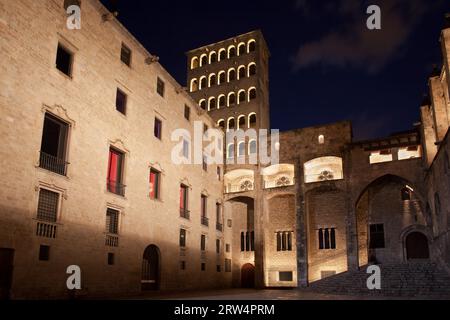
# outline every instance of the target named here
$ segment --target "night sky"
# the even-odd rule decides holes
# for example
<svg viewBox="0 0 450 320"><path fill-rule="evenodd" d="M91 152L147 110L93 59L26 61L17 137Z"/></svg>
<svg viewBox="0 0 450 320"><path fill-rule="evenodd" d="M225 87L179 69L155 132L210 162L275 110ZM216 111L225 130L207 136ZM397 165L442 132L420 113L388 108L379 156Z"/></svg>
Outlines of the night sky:
<svg viewBox="0 0 450 320"><path fill-rule="evenodd" d="M256 29L261 29L271 52L270 75L271 127L286 130L350 119L353 123L355 140L385 136L392 133L411 129L413 123L419 121L419 106L423 96L427 91L427 78L435 64L441 65L440 31L444 24L444 14L450 11L450 0L375 0L368 2L360 0L319 0L262 1L250 0L169 1L117 0L118 18L151 53L160 57L160 62L182 85L186 85L186 51ZM366 27L366 10L369 4L378 4L382 11L382 31L369 31ZM111 9L111 0L102 0L104 4Z"/></svg>

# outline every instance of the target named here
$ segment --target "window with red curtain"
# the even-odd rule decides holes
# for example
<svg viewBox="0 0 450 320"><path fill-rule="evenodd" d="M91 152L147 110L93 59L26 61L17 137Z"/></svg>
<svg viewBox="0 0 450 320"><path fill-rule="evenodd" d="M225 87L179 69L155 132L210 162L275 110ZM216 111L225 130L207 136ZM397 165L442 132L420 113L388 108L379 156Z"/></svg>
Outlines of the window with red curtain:
<svg viewBox="0 0 450 320"><path fill-rule="evenodd" d="M150 194L149 194L151 199L159 199L160 197L160 172L154 169L151 169L150 172Z"/></svg>
<svg viewBox="0 0 450 320"><path fill-rule="evenodd" d="M107 187L108 191L118 194L123 195L122 174L123 157L123 153L120 152L110 147L109 156L108 172L107 183Z"/></svg>

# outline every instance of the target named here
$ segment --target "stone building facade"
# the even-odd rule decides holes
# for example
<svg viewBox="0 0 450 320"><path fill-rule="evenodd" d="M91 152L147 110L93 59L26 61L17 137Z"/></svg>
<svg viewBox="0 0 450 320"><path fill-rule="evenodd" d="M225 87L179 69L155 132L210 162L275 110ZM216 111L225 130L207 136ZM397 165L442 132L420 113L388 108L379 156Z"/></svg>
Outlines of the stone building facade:
<svg viewBox="0 0 450 320"><path fill-rule="evenodd" d="M443 67L429 78L430 93L420 107L421 121L410 131L370 141L353 141L351 122L346 121L283 132L268 145L279 153L279 164L248 161L260 152L258 141L250 136L226 136L233 129L270 129L269 88L269 50L261 32L254 31L187 52L187 87L178 84L153 56L96 0L75 1L81 5L82 26L81 30L68 30L65 7L74 1L48 0L39 2L28 0L12 1L0 0L0 33L2 41L0 67L0 134L4 147L1 151L0 228L0 296L13 298L135 295L148 290L169 290L236 287L297 287L372 263L383 265L405 263L411 260L427 259L449 268L450 165L449 154L450 98L450 28L443 28L441 36ZM188 162L195 148L195 128L224 130L224 164L173 162L173 152ZM80 266L82 289L73 291L67 289L67 266Z"/></svg>

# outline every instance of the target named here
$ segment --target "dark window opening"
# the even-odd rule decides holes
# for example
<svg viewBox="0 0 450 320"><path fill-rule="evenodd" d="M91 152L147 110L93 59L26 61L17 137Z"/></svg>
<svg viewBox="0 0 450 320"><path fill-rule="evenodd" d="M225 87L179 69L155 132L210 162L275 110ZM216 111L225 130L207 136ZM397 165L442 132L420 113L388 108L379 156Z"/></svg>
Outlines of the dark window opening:
<svg viewBox="0 0 450 320"><path fill-rule="evenodd" d="M39 252L39 260L42 261L49 261L50 257L50 246L44 245L40 245Z"/></svg>
<svg viewBox="0 0 450 320"><path fill-rule="evenodd" d="M205 235L201 235L201 243L200 248L201 246L201 251L205 251L206 249L206 237Z"/></svg>
<svg viewBox="0 0 450 320"><path fill-rule="evenodd" d="M241 44L240 46L239 44L238 51L238 55L240 56L246 53L246 51L245 44Z"/></svg>
<svg viewBox="0 0 450 320"><path fill-rule="evenodd" d="M401 197L402 201L407 201L411 200L411 190L408 188L406 187L401 189Z"/></svg>
<svg viewBox="0 0 450 320"><path fill-rule="evenodd" d="M279 281L288 282L293 281L293 274L290 270L290 272L279 272Z"/></svg>
<svg viewBox="0 0 450 320"><path fill-rule="evenodd" d="M154 136L159 139L161 140L162 138L162 121L160 119L156 118L155 117L154 126Z"/></svg>
<svg viewBox="0 0 450 320"><path fill-rule="evenodd" d="M49 190L45 189L39 189L39 196L37 212L37 219L42 221L55 222L57 221L57 217L59 202L59 193L53 192Z"/></svg>
<svg viewBox="0 0 450 320"><path fill-rule="evenodd" d="M205 271L206 269L206 264L205 263L201 263L201 271Z"/></svg>
<svg viewBox="0 0 450 320"><path fill-rule="evenodd" d="M277 251L292 251L292 232L288 232L284 231L285 232L278 232L276 233L277 247Z"/></svg>
<svg viewBox="0 0 450 320"><path fill-rule="evenodd" d="M246 72L245 67L243 67L239 69L239 79L245 78L246 74Z"/></svg>
<svg viewBox="0 0 450 320"><path fill-rule="evenodd" d="M219 60L222 61L226 59L226 50L222 50L221 52L220 50L219 56Z"/></svg>
<svg viewBox="0 0 450 320"><path fill-rule="evenodd" d="M157 93L162 97L164 97L165 91L165 84L162 79L161 80L158 76L157 81Z"/></svg>
<svg viewBox="0 0 450 320"><path fill-rule="evenodd" d="M186 230L184 229L180 229L180 234L179 243L180 247L184 248L185 246L186 248Z"/></svg>
<svg viewBox="0 0 450 320"><path fill-rule="evenodd" d="M67 10L70 6L75 5L79 7L81 7L81 1L79 0L64 0L64 8L67 12Z"/></svg>
<svg viewBox="0 0 450 320"><path fill-rule="evenodd" d="M115 257L114 253L108 253L107 256L107 264L110 265L114 265L115 263Z"/></svg>
<svg viewBox="0 0 450 320"><path fill-rule="evenodd" d="M63 73L70 77L72 76L72 72L73 54L68 50L60 44L58 44L57 51L56 64L56 68Z"/></svg>
<svg viewBox="0 0 450 320"><path fill-rule="evenodd" d="M384 225L382 224L373 224L369 226L370 231L369 240L370 240L369 244L369 248L372 249L381 248L385 248L384 229Z"/></svg>
<svg viewBox="0 0 450 320"><path fill-rule="evenodd" d="M117 89L116 98L116 110L125 115L126 114L127 96L124 92L119 89Z"/></svg>
<svg viewBox="0 0 450 320"><path fill-rule="evenodd" d="M121 61L124 63L128 66L132 65L131 64L131 51L128 47L123 44L122 43L121 52Z"/></svg>
<svg viewBox="0 0 450 320"><path fill-rule="evenodd" d="M184 218L189 219L188 202L188 187L184 185L180 185L180 216Z"/></svg>
<svg viewBox="0 0 450 320"><path fill-rule="evenodd" d="M250 128L255 128L257 120L256 115L257 114L252 114L251 116L250 114L249 121Z"/></svg>
<svg viewBox="0 0 450 320"><path fill-rule="evenodd" d="M186 262L185 261L181 261L180 264L180 268L181 270L185 270L186 268Z"/></svg>
<svg viewBox="0 0 450 320"><path fill-rule="evenodd" d="M251 89L249 93L249 100L252 100L256 99L256 89Z"/></svg>
<svg viewBox="0 0 450 320"><path fill-rule="evenodd" d="M39 166L44 169L54 172L61 175L66 175L67 164L66 159L66 152L68 135L69 125L66 123L47 113L45 115L41 145L40 156L40 162Z"/></svg>
<svg viewBox="0 0 450 320"><path fill-rule="evenodd" d="M233 69L229 71L228 76L228 81L234 81L236 78L236 71Z"/></svg>
<svg viewBox="0 0 450 320"><path fill-rule="evenodd" d="M186 105L185 104L184 111L184 115L185 119L189 121L190 119L190 107Z"/></svg>
<svg viewBox="0 0 450 320"><path fill-rule="evenodd" d="M231 47L230 49L229 47L229 54L228 52L229 58L231 58L236 56L236 51L235 47Z"/></svg>
<svg viewBox="0 0 450 320"><path fill-rule="evenodd" d="M251 41L248 45L248 51L251 52L255 51L256 49L256 43L255 41Z"/></svg>
<svg viewBox="0 0 450 320"><path fill-rule="evenodd" d="M202 100L201 102L200 100L199 106L204 110L206 110L206 100Z"/></svg>
<svg viewBox="0 0 450 320"><path fill-rule="evenodd" d="M336 235L335 228L327 228L323 229L319 229L318 231L319 245L319 249L321 250L325 249L327 250L332 249L336 249Z"/></svg>
<svg viewBox="0 0 450 320"><path fill-rule="evenodd" d="M216 239L216 253L219 254L220 252L220 248L221 242L220 244L220 239Z"/></svg>
<svg viewBox="0 0 450 320"><path fill-rule="evenodd" d="M217 272L221 272L221 265L217 265L216 268Z"/></svg>
<svg viewBox="0 0 450 320"><path fill-rule="evenodd" d="M221 84L225 82L225 73L223 72L219 74L219 84Z"/></svg>
<svg viewBox="0 0 450 320"><path fill-rule="evenodd" d="M256 66L255 64L251 64L249 67L249 76L252 76L256 74Z"/></svg>
<svg viewBox="0 0 450 320"><path fill-rule="evenodd" d="M106 218L106 232L110 234L114 234L117 235L118 233L119 216L119 212L120 211L109 208L107 209Z"/></svg>

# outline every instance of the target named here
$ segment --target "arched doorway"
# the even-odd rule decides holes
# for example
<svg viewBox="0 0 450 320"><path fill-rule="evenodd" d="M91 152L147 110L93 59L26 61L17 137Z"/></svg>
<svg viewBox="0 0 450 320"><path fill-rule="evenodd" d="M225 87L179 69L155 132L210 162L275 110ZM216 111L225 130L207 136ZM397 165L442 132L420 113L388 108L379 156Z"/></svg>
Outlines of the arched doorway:
<svg viewBox="0 0 450 320"><path fill-rule="evenodd" d="M144 290L158 290L160 283L160 252L158 247L154 245L149 245L145 250L143 256L142 266L141 289Z"/></svg>
<svg viewBox="0 0 450 320"><path fill-rule="evenodd" d="M248 264L243 265L241 271L241 287L244 288L254 288L255 286L255 268L252 264L248 263Z"/></svg>
<svg viewBox="0 0 450 320"><path fill-rule="evenodd" d="M406 256L407 260L416 259L429 259L429 252L428 239L423 233L419 232L412 232L407 235L405 240Z"/></svg>

